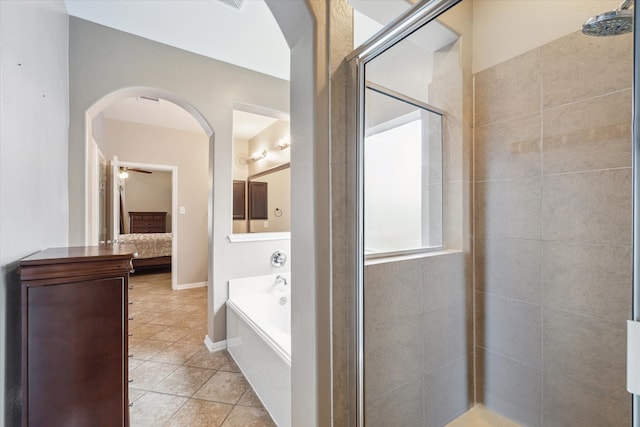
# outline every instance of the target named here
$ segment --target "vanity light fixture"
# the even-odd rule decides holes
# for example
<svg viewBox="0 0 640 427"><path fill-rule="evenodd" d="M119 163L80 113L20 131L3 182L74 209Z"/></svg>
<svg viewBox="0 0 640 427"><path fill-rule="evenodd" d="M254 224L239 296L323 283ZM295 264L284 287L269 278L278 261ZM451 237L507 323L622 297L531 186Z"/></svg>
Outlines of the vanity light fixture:
<svg viewBox="0 0 640 427"><path fill-rule="evenodd" d="M247 160L248 163L255 163L255 162L264 158L268 155L267 154L266 148L265 150L254 152Z"/></svg>
<svg viewBox="0 0 640 427"><path fill-rule="evenodd" d="M283 139L285 138L278 140L275 145L277 149L283 150L290 147L291 143L289 139Z"/></svg>

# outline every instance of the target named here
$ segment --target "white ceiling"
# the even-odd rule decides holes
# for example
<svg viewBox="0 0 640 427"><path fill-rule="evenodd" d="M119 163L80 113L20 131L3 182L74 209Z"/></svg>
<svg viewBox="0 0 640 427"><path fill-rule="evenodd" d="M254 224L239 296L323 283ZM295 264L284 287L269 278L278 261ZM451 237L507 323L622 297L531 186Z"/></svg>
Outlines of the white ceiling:
<svg viewBox="0 0 640 427"><path fill-rule="evenodd" d="M199 133L204 133L202 128L192 115L181 107L169 101L159 99L156 101L138 97L132 97L119 100L113 103L103 110L103 114L106 118L124 121L139 123L151 126L181 130Z"/></svg>
<svg viewBox="0 0 640 427"><path fill-rule="evenodd" d="M263 0L245 0L239 10L217 0L65 0L66 9L70 15L212 58L284 79L289 80L289 49L285 39L272 14Z"/></svg>
<svg viewBox="0 0 640 427"><path fill-rule="evenodd" d="M271 125L279 119L275 118L238 110L234 110L233 115L233 133L234 139L248 140L256 135Z"/></svg>

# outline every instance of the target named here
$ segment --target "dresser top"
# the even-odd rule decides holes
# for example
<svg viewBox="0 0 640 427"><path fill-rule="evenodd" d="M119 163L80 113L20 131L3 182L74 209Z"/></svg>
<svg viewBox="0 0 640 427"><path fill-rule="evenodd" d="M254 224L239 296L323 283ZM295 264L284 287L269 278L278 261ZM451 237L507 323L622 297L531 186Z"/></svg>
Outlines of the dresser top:
<svg viewBox="0 0 640 427"><path fill-rule="evenodd" d="M116 259L121 258L125 259L132 258L137 249L131 245L101 245L99 246L65 247L57 248L50 248L36 253L21 260L19 265L23 267L56 263L54 264L106 259Z"/></svg>

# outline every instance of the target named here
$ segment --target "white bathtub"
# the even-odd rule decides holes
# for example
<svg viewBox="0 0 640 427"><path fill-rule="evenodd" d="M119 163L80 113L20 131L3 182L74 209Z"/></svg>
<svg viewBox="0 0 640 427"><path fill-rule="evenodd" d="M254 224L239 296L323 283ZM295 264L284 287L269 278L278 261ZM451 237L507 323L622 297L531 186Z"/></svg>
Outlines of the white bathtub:
<svg viewBox="0 0 640 427"><path fill-rule="evenodd" d="M290 273L283 273L279 275L286 279L287 285L276 283L277 274L229 280L229 298L227 302L227 342L228 350L278 426L283 427L291 427L291 330Z"/></svg>

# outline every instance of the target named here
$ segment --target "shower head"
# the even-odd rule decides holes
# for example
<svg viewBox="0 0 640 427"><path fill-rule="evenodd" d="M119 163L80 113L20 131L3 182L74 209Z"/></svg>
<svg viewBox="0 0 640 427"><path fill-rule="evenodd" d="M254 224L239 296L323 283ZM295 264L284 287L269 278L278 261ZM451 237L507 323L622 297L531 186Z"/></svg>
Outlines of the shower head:
<svg viewBox="0 0 640 427"><path fill-rule="evenodd" d="M618 9L598 15L587 20L582 27L582 31L585 35L601 37L624 34L633 31L633 12L629 9L633 0L624 0Z"/></svg>

